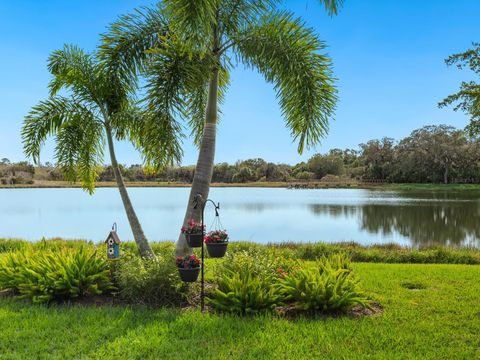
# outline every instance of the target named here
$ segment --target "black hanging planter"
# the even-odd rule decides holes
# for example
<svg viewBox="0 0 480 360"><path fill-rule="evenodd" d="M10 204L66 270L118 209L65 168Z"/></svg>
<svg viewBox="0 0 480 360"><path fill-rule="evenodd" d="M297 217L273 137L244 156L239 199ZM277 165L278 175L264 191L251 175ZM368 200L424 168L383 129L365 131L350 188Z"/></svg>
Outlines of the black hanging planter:
<svg viewBox="0 0 480 360"><path fill-rule="evenodd" d="M220 243L208 243L206 244L209 257L214 258L219 258L224 257L227 250L228 244L228 242L224 242Z"/></svg>
<svg viewBox="0 0 480 360"><path fill-rule="evenodd" d="M193 282L197 281L201 267L197 267L199 268L190 268L186 269L182 268L178 268L181 280L184 282Z"/></svg>
<svg viewBox="0 0 480 360"><path fill-rule="evenodd" d="M198 248L202 246L203 240L203 233L193 234L187 234L189 233L185 234L186 239L189 246L189 247L194 248Z"/></svg>

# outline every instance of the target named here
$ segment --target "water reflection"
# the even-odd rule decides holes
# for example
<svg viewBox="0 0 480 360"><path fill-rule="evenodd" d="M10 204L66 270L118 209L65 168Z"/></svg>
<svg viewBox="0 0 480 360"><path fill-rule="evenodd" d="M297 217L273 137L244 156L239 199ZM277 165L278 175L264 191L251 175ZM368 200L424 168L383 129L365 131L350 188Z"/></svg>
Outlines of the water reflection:
<svg viewBox="0 0 480 360"><path fill-rule="evenodd" d="M397 233L409 239L412 246L440 245L463 246L480 246L480 201L453 201L451 195L445 194L430 194L431 198L429 202L424 199L420 202L415 201L398 204L372 204L350 205L310 204L309 208L312 213L318 216L345 217L356 218L360 229L372 234L379 234L387 236ZM432 201L444 199L449 201Z"/></svg>

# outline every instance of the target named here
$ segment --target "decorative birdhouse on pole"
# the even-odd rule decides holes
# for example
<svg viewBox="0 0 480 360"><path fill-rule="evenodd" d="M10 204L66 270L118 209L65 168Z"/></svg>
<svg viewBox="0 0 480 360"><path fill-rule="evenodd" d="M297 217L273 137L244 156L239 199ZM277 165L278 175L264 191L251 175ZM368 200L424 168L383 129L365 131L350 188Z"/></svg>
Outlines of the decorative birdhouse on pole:
<svg viewBox="0 0 480 360"><path fill-rule="evenodd" d="M120 244L121 242L117 234L117 227L116 223L114 223L110 232L105 242L107 245L107 257L112 260L117 259L120 257Z"/></svg>

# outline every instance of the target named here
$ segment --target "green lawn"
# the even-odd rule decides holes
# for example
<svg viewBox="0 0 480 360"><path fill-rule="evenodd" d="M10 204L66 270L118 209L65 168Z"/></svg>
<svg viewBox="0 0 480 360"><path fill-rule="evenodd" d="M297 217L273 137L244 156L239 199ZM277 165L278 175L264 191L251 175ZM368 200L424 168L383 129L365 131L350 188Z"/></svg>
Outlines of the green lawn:
<svg viewBox="0 0 480 360"><path fill-rule="evenodd" d="M197 311L159 310L118 307L88 308L59 306L34 306L9 299L0 300L0 359L58 358L187 359L312 359L316 358L335 359L359 359L363 358L386 359L480 359L480 265L365 264L355 263L355 267L367 291L384 306L384 313L378 316L359 318L347 317L289 320L279 318L272 315L247 318L207 314L203 315ZM412 286L423 289L407 289Z"/></svg>

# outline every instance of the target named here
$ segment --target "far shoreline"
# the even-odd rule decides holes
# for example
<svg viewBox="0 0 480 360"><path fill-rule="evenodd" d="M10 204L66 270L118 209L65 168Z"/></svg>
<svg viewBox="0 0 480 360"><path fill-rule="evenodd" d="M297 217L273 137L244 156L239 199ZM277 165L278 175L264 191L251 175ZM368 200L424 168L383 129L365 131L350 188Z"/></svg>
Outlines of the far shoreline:
<svg viewBox="0 0 480 360"><path fill-rule="evenodd" d="M346 182L303 182L294 181L290 182L258 182L236 183L212 183L211 187L253 188L286 188L294 190L311 189L367 189L390 190L445 191L476 190L480 190L480 184L435 184L427 183L423 184L409 183L380 183ZM71 183L64 181L41 181L37 180L32 184L20 184L10 185L0 184L0 189L43 189L66 188L81 188L81 183ZM127 188L187 188L191 187L191 183L171 182L126 182ZM113 180L108 182L96 182L96 188L113 188L117 186Z"/></svg>

